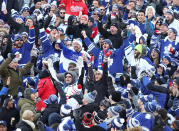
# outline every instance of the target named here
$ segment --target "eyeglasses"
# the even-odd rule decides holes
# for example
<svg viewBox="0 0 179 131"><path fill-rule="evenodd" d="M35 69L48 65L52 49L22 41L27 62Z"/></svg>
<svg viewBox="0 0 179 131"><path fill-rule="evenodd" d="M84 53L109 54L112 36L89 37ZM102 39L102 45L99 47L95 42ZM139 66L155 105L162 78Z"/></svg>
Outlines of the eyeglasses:
<svg viewBox="0 0 179 131"><path fill-rule="evenodd" d="M67 12L60 12L60 14L65 14Z"/></svg>
<svg viewBox="0 0 179 131"><path fill-rule="evenodd" d="M18 39L15 41L24 41L19 39Z"/></svg>
<svg viewBox="0 0 179 131"><path fill-rule="evenodd" d="M97 15L99 14L94 13L93 15Z"/></svg>

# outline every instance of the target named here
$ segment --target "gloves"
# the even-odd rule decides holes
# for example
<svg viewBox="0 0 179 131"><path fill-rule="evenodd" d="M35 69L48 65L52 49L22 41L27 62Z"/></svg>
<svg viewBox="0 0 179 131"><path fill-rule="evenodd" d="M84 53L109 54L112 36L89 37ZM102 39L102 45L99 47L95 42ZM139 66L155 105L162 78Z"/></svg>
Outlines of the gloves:
<svg viewBox="0 0 179 131"><path fill-rule="evenodd" d="M31 63L36 63L37 59L37 57L36 56L32 56L31 59Z"/></svg>
<svg viewBox="0 0 179 131"><path fill-rule="evenodd" d="M168 123L170 124L174 123L172 122L175 121L175 117L168 113L167 115L169 119L168 118Z"/></svg>
<svg viewBox="0 0 179 131"><path fill-rule="evenodd" d="M13 53L8 53L8 58L14 59L16 56L17 55L11 54Z"/></svg>
<svg viewBox="0 0 179 131"><path fill-rule="evenodd" d="M107 58L112 55L112 51L110 49L108 52L105 50L104 49L104 53Z"/></svg>
<svg viewBox="0 0 179 131"><path fill-rule="evenodd" d="M101 21L102 21L103 15L99 14L98 15L98 20Z"/></svg>

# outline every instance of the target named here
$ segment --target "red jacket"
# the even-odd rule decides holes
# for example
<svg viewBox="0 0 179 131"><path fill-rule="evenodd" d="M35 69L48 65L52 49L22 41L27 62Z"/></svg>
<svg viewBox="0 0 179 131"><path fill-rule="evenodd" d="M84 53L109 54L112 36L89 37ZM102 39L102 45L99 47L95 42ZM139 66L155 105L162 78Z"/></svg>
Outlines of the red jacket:
<svg viewBox="0 0 179 131"><path fill-rule="evenodd" d="M52 82L50 78L51 77L48 77L40 79L37 86L38 92L38 94L42 101L47 100L50 95L55 94L56 96L57 92L57 91Z"/></svg>
<svg viewBox="0 0 179 131"><path fill-rule="evenodd" d="M66 8L66 14L77 16L79 16L79 12L81 11L82 13L82 15L88 15L88 9L85 3L81 0L78 1L74 0L62 0L61 3L62 4L64 4Z"/></svg>

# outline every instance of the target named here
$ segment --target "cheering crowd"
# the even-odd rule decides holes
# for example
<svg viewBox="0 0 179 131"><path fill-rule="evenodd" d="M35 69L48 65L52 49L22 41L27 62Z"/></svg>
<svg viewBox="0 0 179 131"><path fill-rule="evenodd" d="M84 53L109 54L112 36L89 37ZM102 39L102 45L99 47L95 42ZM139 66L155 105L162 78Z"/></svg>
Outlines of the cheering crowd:
<svg viewBox="0 0 179 131"><path fill-rule="evenodd" d="M0 131L107 131L179 131L179 0L1 0L0 3Z"/></svg>

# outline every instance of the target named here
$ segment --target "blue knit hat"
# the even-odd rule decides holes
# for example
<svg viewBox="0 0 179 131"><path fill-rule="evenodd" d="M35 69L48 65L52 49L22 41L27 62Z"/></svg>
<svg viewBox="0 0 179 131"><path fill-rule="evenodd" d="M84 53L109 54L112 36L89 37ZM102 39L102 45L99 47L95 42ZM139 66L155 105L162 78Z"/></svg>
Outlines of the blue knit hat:
<svg viewBox="0 0 179 131"><path fill-rule="evenodd" d="M139 96L139 98L144 104L148 102L152 102L150 101L154 100L154 96L151 94L149 95L143 95Z"/></svg>
<svg viewBox="0 0 179 131"><path fill-rule="evenodd" d="M135 127L140 126L140 122L136 119L135 118L131 118L129 119L127 124L129 128L131 128Z"/></svg>
<svg viewBox="0 0 179 131"><path fill-rule="evenodd" d="M159 54L160 54L160 50L158 48L154 48L151 50L153 50Z"/></svg>
<svg viewBox="0 0 179 131"><path fill-rule="evenodd" d="M95 101L97 93L95 89L93 92L90 92L84 95L83 98L83 100L84 98L86 102L87 101L89 103L93 103Z"/></svg>
<svg viewBox="0 0 179 131"><path fill-rule="evenodd" d="M104 42L108 43L110 46L110 48L114 48L113 47L112 43L110 39L105 39Z"/></svg>
<svg viewBox="0 0 179 131"><path fill-rule="evenodd" d="M23 32L22 31L21 36L26 35L24 36L28 37L28 33L27 32Z"/></svg>
<svg viewBox="0 0 179 131"><path fill-rule="evenodd" d="M156 100L151 101L153 102L148 102L144 104L144 109L145 107L146 112L151 112L152 113L160 109L161 107L161 106L157 104Z"/></svg>
<svg viewBox="0 0 179 131"><path fill-rule="evenodd" d="M173 34L174 32L177 37L177 30L174 28L170 28L168 29L173 31Z"/></svg>
<svg viewBox="0 0 179 131"><path fill-rule="evenodd" d="M46 104L57 104L58 102L58 97L56 95L52 94L53 95L50 95L48 99L43 102Z"/></svg>
<svg viewBox="0 0 179 131"><path fill-rule="evenodd" d="M16 19L21 19L24 23L24 17L22 16L17 16Z"/></svg>
<svg viewBox="0 0 179 131"><path fill-rule="evenodd" d="M166 11L166 14L170 14L170 15L174 16L174 14L173 10L169 9Z"/></svg>
<svg viewBox="0 0 179 131"><path fill-rule="evenodd" d="M76 131L75 123L74 122L72 118L70 117L65 117L59 125L57 131Z"/></svg>
<svg viewBox="0 0 179 131"><path fill-rule="evenodd" d="M61 118L59 114L55 112L54 112L50 114L48 118L48 125L50 126L55 123L60 123L61 122Z"/></svg>
<svg viewBox="0 0 179 131"><path fill-rule="evenodd" d="M94 22L94 18L93 17L89 17L89 19L88 20L92 22L93 24Z"/></svg>
<svg viewBox="0 0 179 131"><path fill-rule="evenodd" d="M171 59L169 55L165 55L165 56L162 57L165 58L170 62L168 63L171 63Z"/></svg>
<svg viewBox="0 0 179 131"><path fill-rule="evenodd" d="M117 106L112 106L108 108L108 111L112 117L114 116L118 116L121 111L122 111L122 107L120 106L121 107Z"/></svg>
<svg viewBox="0 0 179 131"><path fill-rule="evenodd" d="M63 115L65 115L65 116L70 114L72 109L71 106L67 105L68 104L64 104L61 106L61 110L60 110Z"/></svg>
<svg viewBox="0 0 179 131"><path fill-rule="evenodd" d="M30 8L26 5L23 7L22 8L21 12L22 14L25 10L30 11Z"/></svg>
<svg viewBox="0 0 179 131"><path fill-rule="evenodd" d="M111 123L111 128L113 128L119 130L123 130L124 128L123 123L124 125L125 120L122 118L116 118L112 120Z"/></svg>
<svg viewBox="0 0 179 131"><path fill-rule="evenodd" d="M23 40L21 35L17 34L16 36L15 34L14 41L15 42L17 40Z"/></svg>

